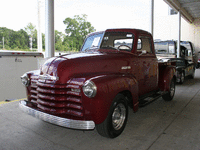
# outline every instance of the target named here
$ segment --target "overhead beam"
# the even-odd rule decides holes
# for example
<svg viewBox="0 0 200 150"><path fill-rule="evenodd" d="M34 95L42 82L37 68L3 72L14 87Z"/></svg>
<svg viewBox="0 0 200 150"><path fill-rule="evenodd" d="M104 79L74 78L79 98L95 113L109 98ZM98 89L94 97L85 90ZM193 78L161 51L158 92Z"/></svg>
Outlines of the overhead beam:
<svg viewBox="0 0 200 150"><path fill-rule="evenodd" d="M190 7L198 7L199 9L200 3L200 2L187 2L189 3L184 3L181 5L183 8Z"/></svg>
<svg viewBox="0 0 200 150"><path fill-rule="evenodd" d="M182 6L178 0L164 0L168 5L176 11L181 12L182 17L185 19L187 19L185 20L191 23L195 20L194 19Z"/></svg>

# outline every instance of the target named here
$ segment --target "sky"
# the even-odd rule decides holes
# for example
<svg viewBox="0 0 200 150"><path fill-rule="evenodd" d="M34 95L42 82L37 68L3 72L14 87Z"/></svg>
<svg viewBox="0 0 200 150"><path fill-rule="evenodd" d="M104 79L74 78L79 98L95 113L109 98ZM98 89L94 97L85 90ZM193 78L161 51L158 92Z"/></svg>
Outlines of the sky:
<svg viewBox="0 0 200 150"><path fill-rule="evenodd" d="M150 32L150 0L97 0L54 0L54 24L55 30L57 30L64 33L66 27L63 22L65 18L69 17L73 18L74 15L78 15L85 14L88 16L87 19L97 31L101 31L110 28L137 28L146 30ZM1 13L0 22L0 27L6 27L13 30L17 31L27 26L29 22L33 23L37 29L38 23L38 0L0 0L0 15ZM155 17L168 16L168 5L162 0L155 0ZM41 29L44 34L45 32L45 0L41 0Z"/></svg>

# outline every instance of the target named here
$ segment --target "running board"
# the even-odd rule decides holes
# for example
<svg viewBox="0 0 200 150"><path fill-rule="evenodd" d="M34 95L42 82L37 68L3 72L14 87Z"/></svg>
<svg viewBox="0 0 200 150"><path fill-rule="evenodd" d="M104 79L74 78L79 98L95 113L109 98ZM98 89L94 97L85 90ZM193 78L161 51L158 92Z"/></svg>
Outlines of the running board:
<svg viewBox="0 0 200 150"><path fill-rule="evenodd" d="M139 102L139 106L142 107L143 107L151 103L162 96L161 94L154 94L154 95L147 97L143 99L140 99Z"/></svg>

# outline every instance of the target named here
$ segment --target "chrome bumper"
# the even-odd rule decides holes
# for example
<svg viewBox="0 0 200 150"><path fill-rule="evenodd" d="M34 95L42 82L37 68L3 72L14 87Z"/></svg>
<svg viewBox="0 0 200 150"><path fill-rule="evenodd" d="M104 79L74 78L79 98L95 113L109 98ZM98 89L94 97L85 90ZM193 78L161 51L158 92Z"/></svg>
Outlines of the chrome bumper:
<svg viewBox="0 0 200 150"><path fill-rule="evenodd" d="M95 128L95 123L92 121L88 121L74 120L60 117L48 114L31 108L27 106L26 105L26 101L21 101L19 102L19 106L24 112L28 113L28 114L45 121L50 123L65 127L75 129L77 129L90 130Z"/></svg>

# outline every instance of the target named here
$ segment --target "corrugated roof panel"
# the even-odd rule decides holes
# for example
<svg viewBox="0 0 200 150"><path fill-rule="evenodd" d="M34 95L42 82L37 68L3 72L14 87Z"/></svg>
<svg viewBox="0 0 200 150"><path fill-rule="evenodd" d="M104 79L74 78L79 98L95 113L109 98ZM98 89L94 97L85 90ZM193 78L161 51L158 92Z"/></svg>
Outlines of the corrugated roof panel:
<svg viewBox="0 0 200 150"><path fill-rule="evenodd" d="M178 11L181 10L182 14L186 20L190 21L188 22L193 22L194 20L195 19L200 18L200 0L172 0L174 1L170 0L164 0L166 3L170 5L170 6Z"/></svg>

